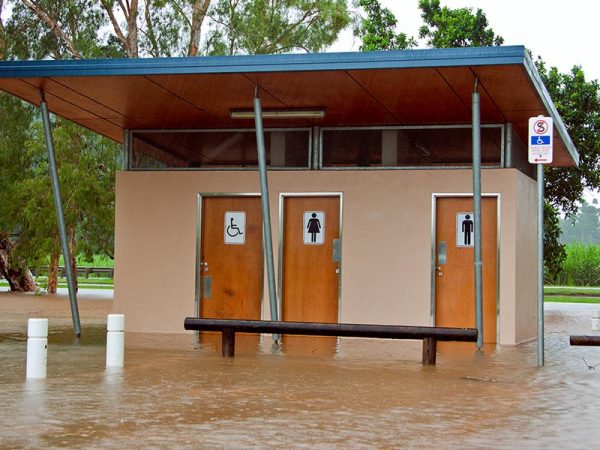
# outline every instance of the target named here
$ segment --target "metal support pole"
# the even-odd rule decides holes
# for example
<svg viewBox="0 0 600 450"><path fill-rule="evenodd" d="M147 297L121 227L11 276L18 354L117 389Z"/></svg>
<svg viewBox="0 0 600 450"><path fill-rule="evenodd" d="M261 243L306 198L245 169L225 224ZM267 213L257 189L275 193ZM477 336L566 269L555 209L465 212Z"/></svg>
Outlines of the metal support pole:
<svg viewBox="0 0 600 450"><path fill-rule="evenodd" d="M259 172L260 177L261 199L262 208L264 237L263 241L265 249L265 253L267 266L268 284L271 316L271 320L278 321L278 307L273 258L273 251L270 210L269 201L269 195L266 166L266 157L262 116L262 109L257 87L255 91L254 106ZM279 335L273 335L273 340L279 340Z"/></svg>
<svg viewBox="0 0 600 450"><path fill-rule="evenodd" d="M57 170L48 109L43 91L40 91L41 100L40 105L46 143L48 152L49 168L52 183L53 193L63 257L66 272L71 310L74 332L77 337L81 337L81 328L73 275L71 264L71 256L69 248L66 228L62 206L61 196Z"/></svg>
<svg viewBox="0 0 600 450"><path fill-rule="evenodd" d="M472 148L473 170L473 191L474 225L474 268L475 290L475 317L476 327L478 331L477 347L480 351L483 346L483 312L482 289L482 242L481 238L482 234L481 207L481 145L480 122L480 99L477 90L477 81L476 79L474 91L472 95Z"/></svg>
<svg viewBox="0 0 600 450"><path fill-rule="evenodd" d="M121 153L122 159L121 170L126 171L130 170L130 166L131 144L131 139L130 141L131 134L129 129L124 129L123 134L122 155Z"/></svg>
<svg viewBox="0 0 600 450"><path fill-rule="evenodd" d="M544 366L544 300L543 296L544 282L544 168L543 164L537 164L537 186L538 196L537 215L538 213L537 230L538 251L537 260L538 269L537 278L537 308L538 318L537 363L538 367Z"/></svg>
<svg viewBox="0 0 600 450"><path fill-rule="evenodd" d="M513 150L513 127L511 123L507 123L506 126L505 154L505 162L504 167L513 167L513 158L512 154Z"/></svg>

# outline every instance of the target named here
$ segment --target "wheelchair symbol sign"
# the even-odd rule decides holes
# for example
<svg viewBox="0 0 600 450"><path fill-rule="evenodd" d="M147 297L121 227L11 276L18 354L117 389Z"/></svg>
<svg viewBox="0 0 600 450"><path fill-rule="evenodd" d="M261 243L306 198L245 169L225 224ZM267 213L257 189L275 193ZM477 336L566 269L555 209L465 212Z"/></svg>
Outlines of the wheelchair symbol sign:
<svg viewBox="0 0 600 450"><path fill-rule="evenodd" d="M228 211L225 213L224 228L224 240L225 244L236 244L241 245L245 244L246 222L245 211Z"/></svg>

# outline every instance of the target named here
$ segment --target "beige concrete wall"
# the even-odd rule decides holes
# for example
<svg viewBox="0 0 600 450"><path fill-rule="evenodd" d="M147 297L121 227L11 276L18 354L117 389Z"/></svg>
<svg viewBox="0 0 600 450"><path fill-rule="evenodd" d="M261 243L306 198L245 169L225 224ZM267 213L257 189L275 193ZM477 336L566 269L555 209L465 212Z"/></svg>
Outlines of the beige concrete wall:
<svg viewBox="0 0 600 450"><path fill-rule="evenodd" d="M522 342L537 337L537 239L536 235L537 225L537 194L535 181L519 173L517 180L518 191L516 223L517 230L516 239L516 256L519 269L516 274L516 284L519 288L516 292L516 342Z"/></svg>
<svg viewBox="0 0 600 450"><path fill-rule="evenodd" d="M279 196L280 192L343 192L343 216L341 321L348 322L418 325L431 325L431 264L432 193L469 193L472 186L471 172L467 170L386 170L382 171L275 171L269 173L274 245L277 250ZM258 174L254 172L120 172L117 179L115 310L127 314L127 331L182 332L183 317L194 314L197 193L202 192L259 192ZM520 267L531 262L516 252L516 240L535 240L535 229L531 238L527 223L535 209L522 212L517 223L516 209L520 207L518 189L528 189L529 185L515 169L484 170L482 177L483 192L501 193L500 326L500 343L512 344L529 335L528 321L516 323L515 314L529 309L516 306L516 300L529 305L528 292L521 287L530 280L515 277L517 273L535 271L535 254L533 267ZM269 318L268 298L263 301L263 318Z"/></svg>

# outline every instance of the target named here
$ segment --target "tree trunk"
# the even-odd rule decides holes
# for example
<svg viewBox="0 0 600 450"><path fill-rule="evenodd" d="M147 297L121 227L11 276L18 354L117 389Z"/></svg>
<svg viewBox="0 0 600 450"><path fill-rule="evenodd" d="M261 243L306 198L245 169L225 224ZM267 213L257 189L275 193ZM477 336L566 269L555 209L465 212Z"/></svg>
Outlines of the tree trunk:
<svg viewBox="0 0 600 450"><path fill-rule="evenodd" d="M5 234L4 236L0 236L0 275L8 281L11 291L16 292L22 292L35 291L37 287L30 270L18 264L16 264L11 255L13 245Z"/></svg>
<svg viewBox="0 0 600 450"><path fill-rule="evenodd" d="M56 294L58 285L59 259L60 253L57 251L53 251L50 256L50 260L48 269L47 292L51 294Z"/></svg>
<svg viewBox="0 0 600 450"><path fill-rule="evenodd" d="M6 43L5 29L3 21L1 15L0 18L0 60L4 60L6 57L7 41ZM0 0L0 16L2 12L4 4L4 0Z"/></svg>
<svg viewBox="0 0 600 450"><path fill-rule="evenodd" d="M194 1L190 34L190 43L188 49L188 56L197 56L200 44L202 25L207 13L211 0L196 0Z"/></svg>

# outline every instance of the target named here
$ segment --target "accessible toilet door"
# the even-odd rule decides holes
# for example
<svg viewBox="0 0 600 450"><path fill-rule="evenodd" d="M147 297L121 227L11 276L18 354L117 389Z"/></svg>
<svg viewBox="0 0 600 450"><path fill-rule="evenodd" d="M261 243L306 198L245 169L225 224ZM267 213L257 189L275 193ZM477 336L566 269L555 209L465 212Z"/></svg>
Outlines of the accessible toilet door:
<svg viewBox="0 0 600 450"><path fill-rule="evenodd" d="M341 250L340 233L340 196L310 196L283 196L283 214L282 299L282 320L287 321L296 321L338 323L339 286Z"/></svg>
<svg viewBox="0 0 600 450"><path fill-rule="evenodd" d="M474 261L473 204L472 197L437 197L436 202L436 223L435 316L435 326L444 327L475 327ZM496 297L497 279L497 197L482 197L482 258L484 343L496 343L497 301Z"/></svg>
<svg viewBox="0 0 600 450"><path fill-rule="evenodd" d="M200 266L200 296L201 302L200 317L207 318L260 320L263 277L262 240L262 222L260 197L215 197L207 196L202 198L201 235Z"/></svg>

